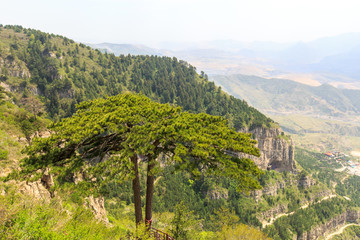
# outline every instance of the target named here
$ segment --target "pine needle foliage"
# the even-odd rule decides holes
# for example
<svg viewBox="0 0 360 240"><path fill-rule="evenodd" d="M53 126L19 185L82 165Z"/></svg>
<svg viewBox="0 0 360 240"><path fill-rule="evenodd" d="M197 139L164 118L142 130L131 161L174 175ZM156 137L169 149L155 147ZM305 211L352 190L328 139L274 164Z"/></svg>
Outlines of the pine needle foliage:
<svg viewBox="0 0 360 240"><path fill-rule="evenodd" d="M31 174L40 169L51 168L67 174L79 171L84 172L85 180L97 184L101 184L114 179L136 179L138 174L137 161L147 164L147 189L152 189L147 194L147 204L152 201L152 193L154 185L151 179L163 169L159 164L172 165L177 169L189 172L195 177L205 174L230 177L237 180L238 191L247 191L260 188L258 178L262 172L250 159L240 159L232 156L230 152L241 152L253 155L259 156L259 150L254 146L256 141L251 139L249 134L239 133L228 127L227 121L223 117L212 116L204 113L196 114L182 111L180 107L157 103L142 95L129 93L125 93L104 99L99 99L79 104L76 114L51 126L52 135L47 138L37 138L26 150L28 157L23 160L23 173ZM145 219L151 219L151 206L149 216Z"/></svg>

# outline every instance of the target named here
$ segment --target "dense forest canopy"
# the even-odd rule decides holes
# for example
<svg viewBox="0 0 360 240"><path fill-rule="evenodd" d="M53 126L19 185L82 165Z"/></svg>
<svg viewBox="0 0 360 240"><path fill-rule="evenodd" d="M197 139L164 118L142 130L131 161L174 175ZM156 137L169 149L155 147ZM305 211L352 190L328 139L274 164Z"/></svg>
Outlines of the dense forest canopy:
<svg viewBox="0 0 360 240"><path fill-rule="evenodd" d="M258 126L270 127L274 122L255 109L249 106L246 102L235 98L225 93L212 82L208 81L206 73L197 74L196 69L184 61L169 57L147 56L115 56L114 54L102 53L98 50L94 50L83 44L78 44L68 38L31 29L26 29L19 26L0 26L0 37L1 41L0 50L0 58L6 59L4 62L21 69L28 69L28 76L16 77L7 69L0 72L1 80L11 85L15 85L22 89L33 89L40 95L51 118L55 120L70 116L75 112L75 105L82 101L102 97L116 95L124 91L129 91L141 93L160 103L169 103L181 106L184 110L196 113L204 112L213 115L225 116L229 120L229 124L237 129L244 128L252 128Z"/></svg>

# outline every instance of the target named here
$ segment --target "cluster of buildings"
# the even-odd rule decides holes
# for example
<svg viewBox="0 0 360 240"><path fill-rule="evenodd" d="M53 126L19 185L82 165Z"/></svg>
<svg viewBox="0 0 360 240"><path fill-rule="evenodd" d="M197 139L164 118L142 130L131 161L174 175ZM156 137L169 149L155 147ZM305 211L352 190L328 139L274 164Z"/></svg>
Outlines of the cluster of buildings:
<svg viewBox="0 0 360 240"><path fill-rule="evenodd" d="M330 161L330 159L334 159L334 160L339 163L344 167L341 169L348 169L349 173L352 174L360 175L360 163L358 162L352 161L349 157L349 155L342 153L338 151L331 152L329 151L330 152L325 152L324 154Z"/></svg>
<svg viewBox="0 0 360 240"><path fill-rule="evenodd" d="M350 157L346 154L342 153L338 151L332 151L334 152L328 151L330 152L325 152L324 155L329 159L335 159L338 163L346 161L348 158L346 157Z"/></svg>
<svg viewBox="0 0 360 240"><path fill-rule="evenodd" d="M330 152L325 152L324 155L330 158L339 158L346 157L347 155L338 151L331 152L329 151Z"/></svg>

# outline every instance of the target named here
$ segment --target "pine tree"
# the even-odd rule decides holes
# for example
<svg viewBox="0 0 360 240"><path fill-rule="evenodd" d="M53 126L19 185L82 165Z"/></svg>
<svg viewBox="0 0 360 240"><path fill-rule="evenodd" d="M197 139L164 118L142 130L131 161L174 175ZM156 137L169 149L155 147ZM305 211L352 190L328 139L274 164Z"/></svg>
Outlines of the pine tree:
<svg viewBox="0 0 360 240"><path fill-rule="evenodd" d="M100 99L81 103L73 116L53 125L51 129L53 133L49 138L37 139L26 150L29 156L23 161L24 173L31 173L39 169L50 167L66 173L70 172L85 171L89 182L100 184L115 179L122 179L129 178L133 180L133 188L135 207L135 215L137 224L143 221L141 205L139 171L139 164L147 164L145 222L151 225L152 215L152 205L155 175L163 170L159 162L174 166L176 170L187 171L195 177L205 174L230 177L237 180L239 190L246 191L261 188L257 179L262 172L250 159L241 159L232 157L231 152L241 152L253 155L259 156L259 150L254 146L255 142L248 134L239 133L229 128L225 119L221 117L211 116L203 113L197 114L181 111L181 108L154 102L144 96L127 93L104 99Z"/></svg>

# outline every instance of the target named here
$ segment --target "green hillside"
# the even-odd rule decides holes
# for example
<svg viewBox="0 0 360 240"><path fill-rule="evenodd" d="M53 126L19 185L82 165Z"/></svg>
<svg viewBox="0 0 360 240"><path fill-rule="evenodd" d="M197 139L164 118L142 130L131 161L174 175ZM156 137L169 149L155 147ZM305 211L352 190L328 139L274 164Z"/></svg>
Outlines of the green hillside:
<svg viewBox="0 0 360 240"><path fill-rule="evenodd" d="M294 114L289 115L270 115L274 120L280 124L283 130L291 134L292 138L296 143L296 145L306 149L313 150L319 152L323 152L334 149L350 154L353 151L360 151L360 124L356 122L335 120L319 118L304 115Z"/></svg>
<svg viewBox="0 0 360 240"><path fill-rule="evenodd" d="M19 170L18 160L24 156L22 152L23 147L30 144L34 135L49 135L46 124L73 115L77 104L85 100L99 98L128 91L141 93L158 102L182 106L184 110L196 113L201 112L225 116L235 128L263 126L275 126L274 122L243 101L228 95L208 80L205 74L197 74L195 68L183 61L174 58L150 56L117 56L102 53L66 38L16 26L0 26L0 83L4 87L6 96L0 107L1 133L0 172L4 177L10 170ZM263 231L275 239L292 239L295 234L302 234L342 213L359 205L358 201L348 203L340 197L321 202L335 192L330 178L337 183L336 191L343 196L356 197L357 193L351 193L356 186L352 178L347 183L342 183L345 173L335 173L333 169L340 166L323 161L325 156L297 149L296 156L299 172L292 173L288 172L265 171L258 181L264 189L248 194L237 192L237 182L229 177L198 174L195 178L184 171L175 172L175 166L159 162L164 171L157 172L154 180L153 211L153 226L181 239L237 239L244 236L248 239L269 239ZM141 228L136 229L134 222L134 204L131 174L125 179L104 177L102 185L92 185L93 176L80 176L67 173L55 174L59 168L54 167L49 174L53 174L53 185L45 190L49 197L42 199L36 198L23 191L21 184L29 186L30 182L9 180L22 178L17 171L10 177L0 179L0 239L134 239L134 235L141 236ZM107 213L108 222L95 220L93 208L88 205L90 195L96 198L101 196ZM139 164L141 186L146 184L146 163L143 159ZM146 196L143 186L140 192L142 203ZM336 207L336 211L326 214L330 207ZM308 221L306 213L315 216ZM33 177L46 173L38 172ZM40 179L37 183L46 186ZM140 238L147 239L148 233ZM66 128L72 130L70 123ZM91 120L85 124L91 126Z"/></svg>
<svg viewBox="0 0 360 240"><path fill-rule="evenodd" d="M306 85L289 80L277 79L267 79L254 76L236 75L230 76L214 76L213 78L216 83L222 86L224 90L235 96L245 100L258 109L266 113L273 119L278 122L284 131L291 134L297 145L307 149L311 149L317 151L325 151L336 149L350 153L352 151L360 151L360 120L359 116L360 110L360 90L342 89L336 88L326 84L317 87Z"/></svg>
<svg viewBox="0 0 360 240"><path fill-rule="evenodd" d="M91 211L73 197L74 191L70 188L64 187L58 188L57 197L48 202L23 192L24 190L20 185L13 182L4 183L2 178L12 171L18 169L19 165L19 160L25 156L21 151L24 146L28 144L29 138L35 135L41 135L46 133L46 127L51 121L42 117L36 117L28 110L15 105L11 101L12 94L6 91L0 93L0 205L0 239L80 239L110 239L123 237L131 231L131 228L125 227L118 225L117 228L106 228L105 223L100 223L95 220ZM125 218L123 222L125 224L127 220Z"/></svg>
<svg viewBox="0 0 360 240"><path fill-rule="evenodd" d="M52 120L56 121L64 117L71 116L75 110L75 105L86 99L92 99L127 91L140 92L159 102L169 102L191 112L204 112L228 117L230 125L238 128L262 126L272 126L274 122L242 101L228 95L203 76L198 75L193 67L182 61L172 58L149 56L116 56L102 53L63 37L48 34L15 26L0 27L0 69L1 85L4 86L7 97L1 108L3 132L2 144L1 177L18 167L18 160L24 156L21 152L24 146L30 143L35 135L46 135L46 125ZM116 180L93 192L81 184L77 185L70 179L57 176L54 180L54 184L49 191L56 196L45 202L22 193L21 185L0 181L0 211L2 215L0 223L0 238L12 239L44 237L50 239L97 239L130 238L135 232L132 194L128 194L129 181L120 183ZM163 197L160 192L156 194L155 226L174 234L183 234L199 239L216 239L223 234L232 235L243 233L261 239L267 239L265 235L257 230L241 224L235 213L224 206L224 211L236 220L224 226L211 226L220 213L213 212L217 205L201 211L206 215L192 213L193 208L188 210L187 215L191 214L192 225L182 225L182 233L176 233L175 228L178 224L175 219L192 205L196 205L195 199L204 197L202 191L189 189L189 195L198 196L194 199L184 196L180 199L173 195L170 190L166 196L172 199L165 208ZM88 202L87 197L92 194L105 196L105 203L111 227L92 218L90 209L83 206ZM190 183L190 176L168 174L170 183L176 180L180 183L179 187L188 187L180 182ZM166 179L164 174L157 179L158 185L161 178ZM203 203L198 203L197 209L201 208ZM208 227L201 226L205 220ZM182 206L181 201L187 202ZM168 186L175 190L173 185Z"/></svg>
<svg viewBox="0 0 360 240"><path fill-rule="evenodd" d="M26 90L32 93L39 93L50 117L55 120L73 115L75 109L75 105L84 100L119 94L124 91L131 91L141 93L160 103L170 103L182 106L184 110L197 113L204 112L213 115L225 116L235 128L251 128L257 126L269 126L274 122L247 104L247 103L225 93L212 82L208 81L206 77L198 75L194 67L183 61L175 58L151 56L123 56L117 57L112 54L103 53L64 37L29 29L24 29L19 26L0 27L0 71L1 81L20 94ZM19 101L19 95L14 101Z"/></svg>
<svg viewBox="0 0 360 240"><path fill-rule="evenodd" d="M360 113L360 90L339 89L326 84L316 87L295 82L290 80L278 79L269 79L253 76L240 75L220 76L211 77L218 84L223 86L224 90L236 97L244 99L257 108L268 113L292 113L305 114L315 116L331 116L341 118L350 115L356 115Z"/></svg>

